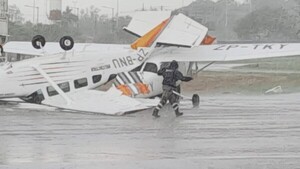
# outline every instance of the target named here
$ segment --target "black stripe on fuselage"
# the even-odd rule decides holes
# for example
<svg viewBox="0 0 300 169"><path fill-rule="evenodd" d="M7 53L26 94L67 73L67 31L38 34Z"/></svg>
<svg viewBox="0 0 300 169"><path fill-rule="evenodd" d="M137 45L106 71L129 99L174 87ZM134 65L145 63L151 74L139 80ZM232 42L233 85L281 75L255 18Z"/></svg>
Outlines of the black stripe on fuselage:
<svg viewBox="0 0 300 169"><path fill-rule="evenodd" d="M134 79L135 83L142 83L142 81L138 75L137 72L129 72L129 73L133 79Z"/></svg>
<svg viewBox="0 0 300 169"><path fill-rule="evenodd" d="M130 81L127 77L125 73L119 73L118 75L124 82L126 84L130 83Z"/></svg>

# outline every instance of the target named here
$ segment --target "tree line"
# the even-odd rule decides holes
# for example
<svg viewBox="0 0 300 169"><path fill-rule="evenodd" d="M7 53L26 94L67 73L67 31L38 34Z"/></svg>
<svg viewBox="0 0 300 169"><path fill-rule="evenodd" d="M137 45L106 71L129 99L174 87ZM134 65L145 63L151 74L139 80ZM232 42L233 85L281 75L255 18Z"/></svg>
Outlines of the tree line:
<svg viewBox="0 0 300 169"><path fill-rule="evenodd" d="M62 16L60 21L57 21L50 24L45 24L41 23L35 24L29 21L24 22L24 19L21 12L14 12L14 18L9 18L9 39L12 41L30 41L32 37L38 34L43 35L47 41L57 41L63 36L67 35L73 37L76 42L80 42L85 43L85 42L104 43L118 43L122 44L132 42L135 38L135 37L123 31L122 30L123 26L127 25L131 19L129 16L124 16L118 17L118 25L117 23L116 18L109 18L105 15L99 15L100 10L92 5L91 7L80 11L79 16L72 13L72 9L68 7L62 12ZM14 11L20 11L14 4Z"/></svg>
<svg viewBox="0 0 300 169"><path fill-rule="evenodd" d="M300 0L252 0L245 4L239 4L232 0L221 0L215 2L204 0L198 0L187 6L174 12L181 12L189 16L199 22L208 27L211 35L216 36L219 41L229 41L233 40L238 41L278 41L282 42L289 41L298 41L300 37ZM62 12L62 19L58 22L51 24L34 24L28 21L24 22L22 15L17 6L10 6L15 12L14 18L10 17L9 28L10 40L26 41L30 41L35 34L40 34L46 37L47 41L58 41L62 36L67 35L72 36L76 42L111 43L130 43L134 41L135 37L123 31L122 28L130 22L131 17L127 16L123 16L116 18L109 18L105 15L99 15L100 10L96 7L92 6L91 7L80 11L79 16L73 14L72 9L68 7Z"/></svg>

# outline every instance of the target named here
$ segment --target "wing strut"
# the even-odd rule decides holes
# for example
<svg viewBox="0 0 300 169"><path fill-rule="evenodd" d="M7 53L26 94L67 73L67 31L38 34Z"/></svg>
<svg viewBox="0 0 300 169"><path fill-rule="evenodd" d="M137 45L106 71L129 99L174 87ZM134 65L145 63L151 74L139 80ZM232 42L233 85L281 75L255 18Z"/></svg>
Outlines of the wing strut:
<svg viewBox="0 0 300 169"><path fill-rule="evenodd" d="M32 67L38 71L50 84L66 101L68 105L70 105L72 101L61 89L47 74L39 65L32 65Z"/></svg>
<svg viewBox="0 0 300 169"><path fill-rule="evenodd" d="M197 74L205 69L214 63L216 62L214 61L213 61L209 63L202 68L198 70L195 74Z"/></svg>

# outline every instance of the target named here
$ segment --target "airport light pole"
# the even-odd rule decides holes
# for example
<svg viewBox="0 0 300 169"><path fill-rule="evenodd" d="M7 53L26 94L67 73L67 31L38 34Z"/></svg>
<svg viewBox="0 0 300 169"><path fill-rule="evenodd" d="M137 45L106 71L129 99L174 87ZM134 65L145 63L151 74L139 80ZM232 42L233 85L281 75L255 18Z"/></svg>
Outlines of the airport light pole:
<svg viewBox="0 0 300 169"><path fill-rule="evenodd" d="M111 9L112 11L112 21L114 17L114 8L113 7L105 6L100 6L103 8Z"/></svg>
<svg viewBox="0 0 300 169"><path fill-rule="evenodd" d="M78 24L79 20L79 8L77 7L69 7L72 9L76 9L77 23L76 21L77 25L76 23L77 29L79 26L79 22Z"/></svg>
<svg viewBox="0 0 300 169"><path fill-rule="evenodd" d="M116 29L118 29L118 25L119 11L119 0L117 0L117 5L116 18Z"/></svg>
<svg viewBox="0 0 300 169"><path fill-rule="evenodd" d="M35 8L37 11L37 19L36 24L40 23L39 22L39 7L35 6L25 5L25 7L28 7L33 8L33 24L35 21Z"/></svg>
<svg viewBox="0 0 300 169"><path fill-rule="evenodd" d="M112 16L111 20L112 24L111 22L112 26L112 34L114 31L114 25L113 21L114 23L113 17L114 19L114 8L113 7L105 6L100 6L103 8L111 9L112 11Z"/></svg>

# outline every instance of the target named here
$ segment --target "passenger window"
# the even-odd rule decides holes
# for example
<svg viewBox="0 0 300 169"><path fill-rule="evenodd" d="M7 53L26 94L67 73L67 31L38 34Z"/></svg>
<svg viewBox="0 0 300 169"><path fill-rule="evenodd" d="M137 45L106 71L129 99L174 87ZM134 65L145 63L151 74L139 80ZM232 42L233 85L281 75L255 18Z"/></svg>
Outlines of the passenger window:
<svg viewBox="0 0 300 169"><path fill-rule="evenodd" d="M93 83L96 83L101 81L102 75L95 75L91 78L93 79Z"/></svg>
<svg viewBox="0 0 300 169"><path fill-rule="evenodd" d="M65 93L70 91L70 87L69 82L66 82L62 83L58 84L58 85L63 92L65 92ZM58 94L58 93L52 86L48 86L50 87L47 87L47 91L49 96L53 96Z"/></svg>
<svg viewBox="0 0 300 169"><path fill-rule="evenodd" d="M58 85L62 90L62 91L66 93L70 91L70 87L69 82L65 82L65 83L58 84Z"/></svg>
<svg viewBox="0 0 300 169"><path fill-rule="evenodd" d="M152 63L146 63L144 70L146 72L150 72L157 73L158 69L156 64Z"/></svg>
<svg viewBox="0 0 300 169"><path fill-rule="evenodd" d="M74 81L74 85L76 89L84 87L88 85L87 78L81 78L83 79L79 79Z"/></svg>

